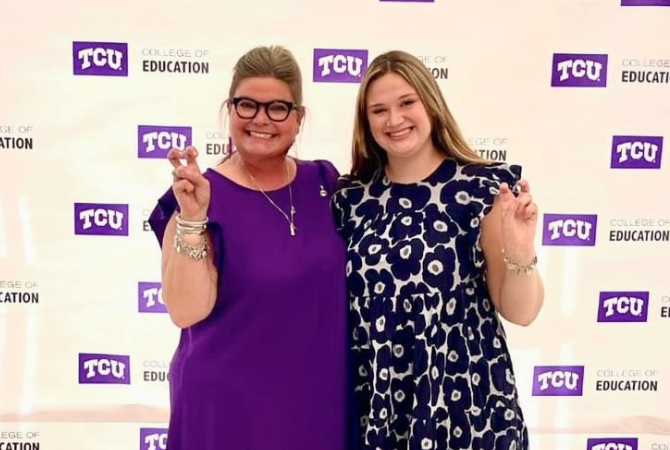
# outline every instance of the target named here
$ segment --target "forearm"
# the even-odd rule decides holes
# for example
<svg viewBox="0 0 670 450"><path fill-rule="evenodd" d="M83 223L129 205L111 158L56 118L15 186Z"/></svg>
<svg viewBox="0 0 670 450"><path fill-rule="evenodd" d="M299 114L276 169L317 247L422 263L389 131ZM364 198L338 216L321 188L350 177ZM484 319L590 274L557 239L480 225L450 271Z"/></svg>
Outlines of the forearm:
<svg viewBox="0 0 670 450"><path fill-rule="evenodd" d="M505 274L500 294L500 313L508 321L524 326L530 325L538 315L544 300L544 288L543 283L536 269L535 269L528 275L524 273L518 273L514 270L508 268Z"/></svg>
<svg viewBox="0 0 670 450"><path fill-rule="evenodd" d="M173 322L181 328L186 328L206 318L210 313L215 302L218 279L217 273L213 263L213 255L210 249L207 256L200 260L196 260L183 253L178 253L174 245L175 225L172 220L166 231L163 248L163 267L162 282L163 300ZM188 235L183 237L184 241L191 244L196 244L201 237ZM212 249L208 233L204 236L208 241L208 248Z"/></svg>

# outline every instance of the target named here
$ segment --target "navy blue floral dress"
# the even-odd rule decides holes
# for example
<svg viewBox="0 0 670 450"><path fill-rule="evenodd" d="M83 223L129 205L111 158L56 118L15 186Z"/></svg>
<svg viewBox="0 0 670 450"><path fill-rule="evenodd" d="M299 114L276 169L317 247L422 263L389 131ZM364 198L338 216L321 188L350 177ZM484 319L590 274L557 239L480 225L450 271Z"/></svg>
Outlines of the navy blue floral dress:
<svg viewBox="0 0 670 450"><path fill-rule="evenodd" d="M502 324L490 300L484 272L484 256L479 243L481 219L490 211L501 181L513 186L520 176L522 167L498 163L488 165L459 163L447 158L427 179L415 184L394 184L382 175L368 185L342 176L332 202L339 231L348 243L347 275L352 333L352 357L357 411L360 421L362 450L527 450L528 434L517 396L513 368Z"/></svg>

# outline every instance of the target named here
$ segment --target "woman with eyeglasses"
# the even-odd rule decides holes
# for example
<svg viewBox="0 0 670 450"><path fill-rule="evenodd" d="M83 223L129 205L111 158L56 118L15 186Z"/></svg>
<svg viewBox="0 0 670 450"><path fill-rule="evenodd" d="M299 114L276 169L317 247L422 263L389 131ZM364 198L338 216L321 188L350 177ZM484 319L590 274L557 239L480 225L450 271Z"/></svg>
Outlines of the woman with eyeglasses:
<svg viewBox="0 0 670 450"><path fill-rule="evenodd" d="M216 167L202 171L197 162L197 149L172 150L168 157L174 169L172 186L158 201L149 221L162 247L162 294L171 319L183 331L169 371L171 407L167 446L168 450L344 450L346 433L346 307L345 246L334 227L329 202L339 173L329 161L302 161L286 156L299 131L304 116L301 70L291 53L282 47L256 47L241 57L235 67L228 98L222 107L227 114L235 152Z"/></svg>

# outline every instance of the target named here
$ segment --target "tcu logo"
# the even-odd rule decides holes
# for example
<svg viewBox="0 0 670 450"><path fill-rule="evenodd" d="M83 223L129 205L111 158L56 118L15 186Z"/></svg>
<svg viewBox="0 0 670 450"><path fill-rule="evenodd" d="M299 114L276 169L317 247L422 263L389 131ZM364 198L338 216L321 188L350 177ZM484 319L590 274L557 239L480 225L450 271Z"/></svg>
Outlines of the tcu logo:
<svg viewBox="0 0 670 450"><path fill-rule="evenodd" d="M122 212L111 209L90 209L79 212L79 219L83 222L82 226L83 230L88 230L94 225L98 227L109 227L114 230L121 230L124 222L124 215Z"/></svg>
<svg viewBox="0 0 670 450"><path fill-rule="evenodd" d="M587 441L587 450L638 450L638 438L589 438Z"/></svg>
<svg viewBox="0 0 670 450"><path fill-rule="evenodd" d="M607 81L607 75L608 55L604 54L554 54L551 85L558 87L606 87Z"/></svg>
<svg viewBox="0 0 670 450"><path fill-rule="evenodd" d="M573 60L566 60L558 63L557 68L560 72L559 80L564 81L570 78L582 78L586 77L590 80L595 81L600 80L603 68L603 64L592 60L577 59Z"/></svg>
<svg viewBox="0 0 670 450"><path fill-rule="evenodd" d="M155 307L157 303L164 305L162 298L162 288L150 288L145 290L143 294L143 299L144 297L146 307L151 308Z"/></svg>
<svg viewBox="0 0 670 450"><path fill-rule="evenodd" d="M621 6L663 6L670 7L670 0L621 0Z"/></svg>
<svg viewBox="0 0 670 450"><path fill-rule="evenodd" d="M318 59L318 64L321 69L321 76L326 77L330 75L332 71L338 74L343 74L347 73L354 77L360 78L362 75L363 59L358 57L343 55L328 55Z"/></svg>
<svg viewBox="0 0 670 450"><path fill-rule="evenodd" d="M81 203L75 203L75 234L82 235L111 235L128 236L128 205L124 204L103 204Z"/></svg>
<svg viewBox="0 0 670 450"><path fill-rule="evenodd" d="M162 298L162 284L157 282L138 282L138 312L155 313L161 313L168 312Z"/></svg>
<svg viewBox="0 0 670 450"><path fill-rule="evenodd" d="M649 292L600 292L599 297L598 322L647 322L649 299Z"/></svg>
<svg viewBox="0 0 670 450"><path fill-rule="evenodd" d="M644 310L645 302L643 299L632 297L613 297L603 300L603 307L605 311L605 317L612 317L614 314L625 315L641 316Z"/></svg>
<svg viewBox="0 0 670 450"><path fill-rule="evenodd" d="M544 391L550 388L560 389L561 388L566 388L571 391L577 390L580 382L580 378L579 374L566 370L560 370L558 371L550 371L539 374L537 378L540 385L540 390Z"/></svg>
<svg viewBox="0 0 670 450"><path fill-rule="evenodd" d="M317 82L321 81L326 82L351 82L355 83L359 82L364 73L367 68L368 54L367 50L348 50L326 49L315 49L314 54L313 81Z"/></svg>
<svg viewBox="0 0 670 450"><path fill-rule="evenodd" d="M89 48L87 49L83 49L78 52L78 57L81 62L81 69L85 70L90 68L93 65L97 67L108 67L114 70L121 70L123 66L124 53L118 50L107 48Z"/></svg>
<svg viewBox="0 0 670 450"><path fill-rule="evenodd" d="M183 126L164 126L142 125L138 127L138 157L143 158L156 158L163 159L172 148L184 149L192 144L192 128Z"/></svg>
<svg viewBox="0 0 670 450"><path fill-rule="evenodd" d="M534 368L533 396L581 396L583 390L584 366L538 366Z"/></svg>
<svg viewBox="0 0 670 450"><path fill-rule="evenodd" d="M146 152L149 153L155 151L157 147L162 150L168 151L173 148L178 148L183 149L186 145L187 139L186 135L173 132L162 131L160 132L152 132L144 135L143 141L146 145Z"/></svg>
<svg viewBox="0 0 670 450"><path fill-rule="evenodd" d="M86 378L90 379L99 376L107 377L112 376L113 378L121 380L125 377L126 369L126 364L114 359L101 358L97 359L92 359L84 362L83 366L86 371Z"/></svg>
<svg viewBox="0 0 670 450"><path fill-rule="evenodd" d="M551 240L555 240L561 237L565 237L569 238L576 237L584 242L589 239L591 235L593 224L582 220L566 219L560 219L549 223L548 227L551 233L550 238Z"/></svg>
<svg viewBox="0 0 670 450"><path fill-rule="evenodd" d="M629 159L638 160L643 160L649 163L655 162L659 149L658 145L647 142L641 142L637 141L635 142L629 142L620 144L615 148L619 156L619 162L622 163L628 161Z"/></svg>
<svg viewBox="0 0 670 450"><path fill-rule="evenodd" d="M124 77L128 76L128 45L124 43L96 42L79 42L75 41L73 44L73 75L111 76L118 77Z"/></svg>
<svg viewBox="0 0 670 450"><path fill-rule="evenodd" d="M597 216L584 214L545 214L543 219L544 223L543 230L543 245L562 246L591 246L595 245L597 224Z"/></svg>
<svg viewBox="0 0 670 450"><path fill-rule="evenodd" d="M130 384L130 356L124 355L94 354L82 353L79 356L79 384Z"/></svg>
<svg viewBox="0 0 670 450"><path fill-rule="evenodd" d="M602 443L594 445L590 450L635 450L637 447L634 448L633 446L623 443L615 443L609 442L611 443Z"/></svg>
<svg viewBox="0 0 670 450"><path fill-rule="evenodd" d="M165 450L167 447L167 432L157 432L155 433L147 434L143 435L142 450Z"/></svg>
<svg viewBox="0 0 670 450"><path fill-rule="evenodd" d="M612 142L612 149L611 168L652 169L659 169L661 166L661 161L663 149L663 137L659 136L614 136Z"/></svg>

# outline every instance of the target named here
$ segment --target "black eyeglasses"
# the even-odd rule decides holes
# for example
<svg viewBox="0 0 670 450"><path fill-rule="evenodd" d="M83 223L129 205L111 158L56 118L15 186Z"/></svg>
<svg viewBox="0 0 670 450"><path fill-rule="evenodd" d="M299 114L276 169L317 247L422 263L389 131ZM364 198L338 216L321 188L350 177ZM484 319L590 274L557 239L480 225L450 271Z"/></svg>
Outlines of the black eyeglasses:
<svg viewBox="0 0 670 450"><path fill-rule="evenodd" d="M259 102L249 98L243 97L237 97L232 99L233 104L236 112L239 117L245 119L253 119L258 113L261 107L263 107L266 114L269 119L276 122L283 122L288 118L292 110L296 108L296 104L288 101L278 100L267 102Z"/></svg>

